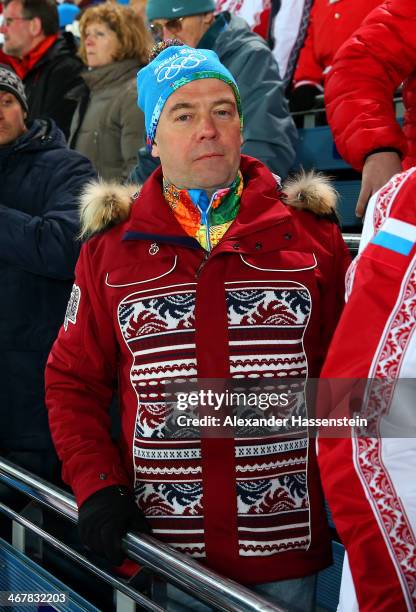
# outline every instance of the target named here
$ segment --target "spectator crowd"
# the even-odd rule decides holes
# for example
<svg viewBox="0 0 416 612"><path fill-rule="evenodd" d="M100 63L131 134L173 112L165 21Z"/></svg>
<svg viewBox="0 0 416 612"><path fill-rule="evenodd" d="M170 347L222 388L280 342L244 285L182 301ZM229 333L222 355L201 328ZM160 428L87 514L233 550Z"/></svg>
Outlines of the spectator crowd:
<svg viewBox="0 0 416 612"><path fill-rule="evenodd" d="M136 0L129 2L78 0L5 0L0 5L0 275L3 280L0 304L0 456L59 486L71 486L79 508L79 529L82 545L115 567L124 563L121 539L128 530L150 534L290 610L314 611L317 573L331 564L331 547L324 502L324 493L346 551L339 611L416 610L416 491L411 481L416 462L414 417L399 420L413 402L393 384L378 402L377 432L390 430L389 436L351 432L332 440L320 433L317 443L304 429L296 432L235 430L205 437L191 428L184 437L173 425L175 407L168 388L173 382L186 394L194 380L284 381L292 389L291 411L305 410L304 381L321 377L328 383L324 404L329 412L357 406L357 386L332 385L335 379L373 380L360 399L369 414L375 379L412 379L416 364L416 186L415 182L416 14L413 0ZM338 152L363 177L356 213L365 219L359 254L351 264L336 211L336 195L327 178L311 173L294 174L298 133L294 119L319 107L322 99ZM169 610L192 610L196 602L170 586L162 603ZM396 121L392 99L400 89L406 114L402 125Z"/></svg>

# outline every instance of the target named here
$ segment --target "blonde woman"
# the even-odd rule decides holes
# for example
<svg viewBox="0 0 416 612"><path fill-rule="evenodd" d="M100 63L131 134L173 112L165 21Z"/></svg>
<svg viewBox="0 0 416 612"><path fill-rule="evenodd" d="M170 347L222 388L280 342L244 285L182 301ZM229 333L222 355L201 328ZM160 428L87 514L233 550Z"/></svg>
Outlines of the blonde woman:
<svg viewBox="0 0 416 612"><path fill-rule="evenodd" d="M72 96L78 100L78 105L72 121L69 143L71 147L88 157L95 166L100 176L105 179L126 179L135 163L137 150L144 140L144 119L142 111L137 106L136 73L147 61L150 42L143 20L128 6L107 2L87 9L80 20L80 56L88 68L83 73L84 86L72 92Z"/></svg>

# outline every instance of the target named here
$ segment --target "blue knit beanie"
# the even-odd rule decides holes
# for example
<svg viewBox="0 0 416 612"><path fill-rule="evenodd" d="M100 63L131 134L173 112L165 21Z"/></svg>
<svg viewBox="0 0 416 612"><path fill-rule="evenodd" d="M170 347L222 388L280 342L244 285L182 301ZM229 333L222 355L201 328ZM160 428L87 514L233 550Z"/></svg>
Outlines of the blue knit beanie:
<svg viewBox="0 0 416 612"><path fill-rule="evenodd" d="M240 95L236 81L228 70L220 61L215 52L203 49L195 49L184 45L169 46L162 51L146 66L139 71L137 77L138 99L138 106L144 111L147 140L147 145L150 150L154 140L158 123L165 104L170 95L183 86L195 80L207 78L214 78L222 80L232 88L237 104L238 111L242 126L242 115ZM162 46L167 43L158 43Z"/></svg>
<svg viewBox="0 0 416 612"><path fill-rule="evenodd" d="M160 18L161 19L173 19L181 17L205 13L215 11L216 4L214 0L147 0L146 9L146 16L149 21Z"/></svg>

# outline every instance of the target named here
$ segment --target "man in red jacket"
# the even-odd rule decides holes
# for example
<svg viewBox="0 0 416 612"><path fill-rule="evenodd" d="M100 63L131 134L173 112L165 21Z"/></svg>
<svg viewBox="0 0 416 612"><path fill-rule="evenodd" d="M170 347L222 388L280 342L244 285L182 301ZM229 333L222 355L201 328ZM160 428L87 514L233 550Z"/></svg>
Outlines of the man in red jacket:
<svg viewBox="0 0 416 612"><path fill-rule="evenodd" d="M336 56L325 83L325 98L327 114L337 147L343 158L358 170L362 170L362 186L357 205L357 216L363 216L369 197L380 189L393 175L416 164L416 41L414 35L416 24L415 4L413 0L388 0L369 14L363 24L343 46ZM397 122L393 102L393 94L404 81L403 99L406 110L403 129Z"/></svg>
<svg viewBox="0 0 416 612"><path fill-rule="evenodd" d="M330 549L313 441L309 443L306 431L288 441L287 432L269 429L265 438L250 431L224 430L220 422L217 436L205 434L204 426L198 427L198 411L174 412L173 389L187 397L193 381L223 380L296 382L317 376L343 303L344 272L349 258L338 227L330 219L285 206L277 178L255 159L240 155L242 115L239 93L235 81L213 51L161 44L163 50L138 76L139 103L145 114L148 148L161 159L161 167L147 181L133 203L112 187L93 187L83 204L84 233L102 230L84 245L64 326L51 353L47 370L47 398L52 436L63 463L63 477L73 488L78 504L81 537L86 544L118 565L122 560L121 539L128 529L150 529L156 537L216 570L294 608L312 611L315 574L330 562ZM118 377L122 432L118 445L111 442L107 408ZM114 212L120 223L103 233L103 218L115 224ZM303 405L303 393L294 392L295 406ZM204 415L213 417L217 412L210 404ZM197 424L182 423L189 415L196 417ZM218 414L232 416L232 406ZM305 190L305 185L293 187L295 194Z"/></svg>
<svg viewBox="0 0 416 612"><path fill-rule="evenodd" d="M59 34L59 20L55 0L6 0L3 18L0 30L4 37L3 47L0 51L0 63L10 65L23 82L28 100L29 120L40 118L52 118L67 137L76 104L73 100L66 99L65 95L79 83L79 75L83 65L81 60L77 56L77 51L72 34L68 33Z"/></svg>

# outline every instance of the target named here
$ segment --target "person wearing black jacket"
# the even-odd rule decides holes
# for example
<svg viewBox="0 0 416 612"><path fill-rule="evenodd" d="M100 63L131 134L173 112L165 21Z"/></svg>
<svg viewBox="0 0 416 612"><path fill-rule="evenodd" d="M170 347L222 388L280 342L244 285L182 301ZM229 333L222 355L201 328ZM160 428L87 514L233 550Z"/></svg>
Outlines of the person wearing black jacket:
<svg viewBox="0 0 416 612"><path fill-rule="evenodd" d="M40 118L52 118L67 137L76 104L75 100L66 99L66 94L72 89L82 83L80 73L83 67L82 60L76 56L77 49L73 35L66 32L59 34L59 20L55 0L6 0L3 23L0 28L4 36L3 51L0 50L0 63L8 64L22 80L25 87L29 110L28 115L29 120Z"/></svg>
<svg viewBox="0 0 416 612"><path fill-rule="evenodd" d="M79 232L77 199L82 187L97 176L90 162L77 152L67 149L64 137L52 120L39 120L26 124L27 102L21 80L8 68L0 65L0 292L0 455L49 480L54 480L58 475L58 464L51 440L44 400L44 368L50 348L64 319L80 245L76 237Z"/></svg>

